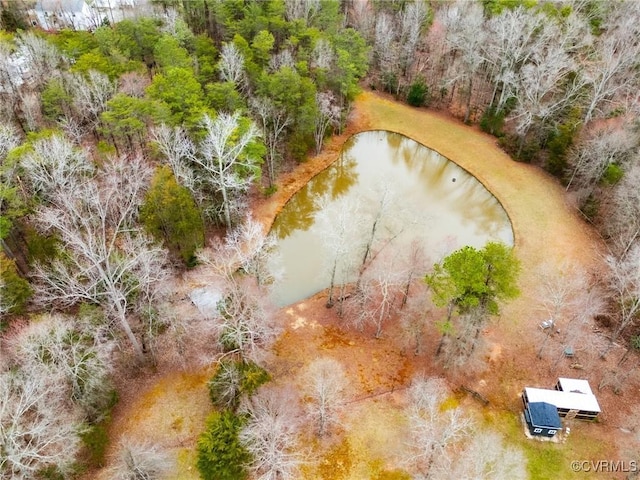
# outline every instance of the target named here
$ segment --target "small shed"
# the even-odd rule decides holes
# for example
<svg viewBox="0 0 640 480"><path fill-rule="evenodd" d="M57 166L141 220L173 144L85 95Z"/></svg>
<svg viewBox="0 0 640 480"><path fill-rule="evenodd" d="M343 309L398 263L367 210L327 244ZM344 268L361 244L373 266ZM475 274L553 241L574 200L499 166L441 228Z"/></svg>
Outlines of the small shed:
<svg viewBox="0 0 640 480"><path fill-rule="evenodd" d="M525 405L524 415L526 423L530 433L535 436L553 437L562 427L561 421L556 406L549 403L543 402L532 402Z"/></svg>

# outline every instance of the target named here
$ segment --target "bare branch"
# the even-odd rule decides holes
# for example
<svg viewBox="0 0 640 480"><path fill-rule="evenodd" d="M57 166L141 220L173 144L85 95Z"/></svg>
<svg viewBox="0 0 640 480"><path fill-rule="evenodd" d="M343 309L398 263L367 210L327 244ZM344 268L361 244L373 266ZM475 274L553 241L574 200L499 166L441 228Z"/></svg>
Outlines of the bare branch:
<svg viewBox="0 0 640 480"><path fill-rule="evenodd" d="M338 416L341 406L345 399L345 394L348 384L345 369L339 361L328 357L315 359L308 367L305 377L305 389L310 400L307 406L308 413L315 425L319 436L327 434L332 425L338 423Z"/></svg>
<svg viewBox="0 0 640 480"><path fill-rule="evenodd" d="M296 446L301 416L300 407L297 397L292 390L268 386L264 386L240 408L250 416L247 424L240 433L240 440L250 452L253 458L250 468L254 475L256 480L291 480L299 478L298 470L302 462L302 458Z"/></svg>

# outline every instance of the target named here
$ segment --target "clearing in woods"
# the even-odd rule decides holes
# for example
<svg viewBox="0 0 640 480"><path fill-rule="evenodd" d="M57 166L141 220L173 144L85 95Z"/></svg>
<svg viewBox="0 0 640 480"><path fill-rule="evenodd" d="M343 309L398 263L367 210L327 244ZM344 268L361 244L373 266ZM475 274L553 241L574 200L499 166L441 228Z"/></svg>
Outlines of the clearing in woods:
<svg viewBox="0 0 640 480"><path fill-rule="evenodd" d="M367 91L356 100L348 125L344 133L329 140L322 153L281 176L278 191L268 199L254 194L252 214L268 228L283 205L307 181L337 158L342 145L349 136L360 131L380 129L401 133L441 153L477 177L502 203L513 224L516 253L523 267L519 282L522 295L502 309L501 318L494 320L482 334L490 346L485 369L472 377L448 378L454 390L463 386L481 393L490 403L485 407L468 395L456 394L455 400L474 412L480 423L501 432L509 442L525 450L531 479L569 478L571 460L616 459L617 442L629 441L619 429L630 402L630 393L617 397L608 390L597 393L603 413L599 424L574 423L569 440L563 445L525 441L518 417L522 405L518 395L524 386L552 387L557 376L578 376L589 379L595 390L607 364L576 373L566 361L556 363L556 356L550 354L541 360L536 359L541 314L534 294L541 264L570 262L589 268L599 268L602 245L594 231L587 226L567 202L563 188L551 177L536 167L515 162L498 147L495 138L438 113L408 107ZM309 479L406 478L391 472L400 467L408 425L398 411L405 401L403 392L413 375L447 375L432 360L438 338L434 328L429 331L422 355L416 357L403 341L397 325L390 325L380 340L373 339L371 333L343 329L334 309L326 310L323 292L316 296L282 309L279 314L286 329L275 348L275 354L268 368L276 382L300 385L300 375L309 360L328 355L343 362L352 385L340 427L333 440L306 443L321 457L317 467L307 467L302 474ZM109 432L113 451L123 436L155 443L173 450L177 458L175 479L198 479L193 448L209 409L206 383L212 368L187 372L165 371L120 382L121 402L117 405ZM193 288L206 284L206 267L199 267L176 280L174 300L183 313L199 314L188 303L187 295ZM105 471L92 473L92 478L107 478ZM583 479L593 474L581 473Z"/></svg>

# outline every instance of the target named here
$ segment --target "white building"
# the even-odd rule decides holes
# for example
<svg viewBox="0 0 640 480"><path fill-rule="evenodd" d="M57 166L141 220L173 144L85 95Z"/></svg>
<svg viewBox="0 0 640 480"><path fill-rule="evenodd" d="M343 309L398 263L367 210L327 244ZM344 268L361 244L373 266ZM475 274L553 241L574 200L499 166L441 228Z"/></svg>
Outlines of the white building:
<svg viewBox="0 0 640 480"><path fill-rule="evenodd" d="M26 12L33 26L38 26L46 30L57 30L68 28L75 30L93 30L106 22L113 23L140 15L150 13L151 7L148 0L38 0L32 9Z"/></svg>
<svg viewBox="0 0 640 480"><path fill-rule="evenodd" d="M561 417L582 419L583 420L595 420L601 411L599 404L589 385L588 381L579 379L559 378L553 390L526 387L523 392L523 402L526 410L528 403L535 403L542 402L551 404L556 406L558 413Z"/></svg>

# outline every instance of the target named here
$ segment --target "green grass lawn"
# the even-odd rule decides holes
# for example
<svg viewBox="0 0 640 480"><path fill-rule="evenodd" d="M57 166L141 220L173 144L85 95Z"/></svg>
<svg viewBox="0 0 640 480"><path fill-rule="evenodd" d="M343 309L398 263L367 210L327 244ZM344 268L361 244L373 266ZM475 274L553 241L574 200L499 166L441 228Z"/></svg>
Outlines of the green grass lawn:
<svg viewBox="0 0 640 480"><path fill-rule="evenodd" d="M498 431L503 434L508 443L521 449L527 458L527 470L532 480L551 480L575 478L586 479L602 478L602 474L596 474L592 472L574 472L571 466L573 461L606 459L610 457L606 445L602 442L594 442L592 435L586 435L584 430L587 425L575 420L572 424L571 432L564 443L558 443L528 439L523 432L523 425L519 416L511 412L487 411L484 416L485 427Z"/></svg>

